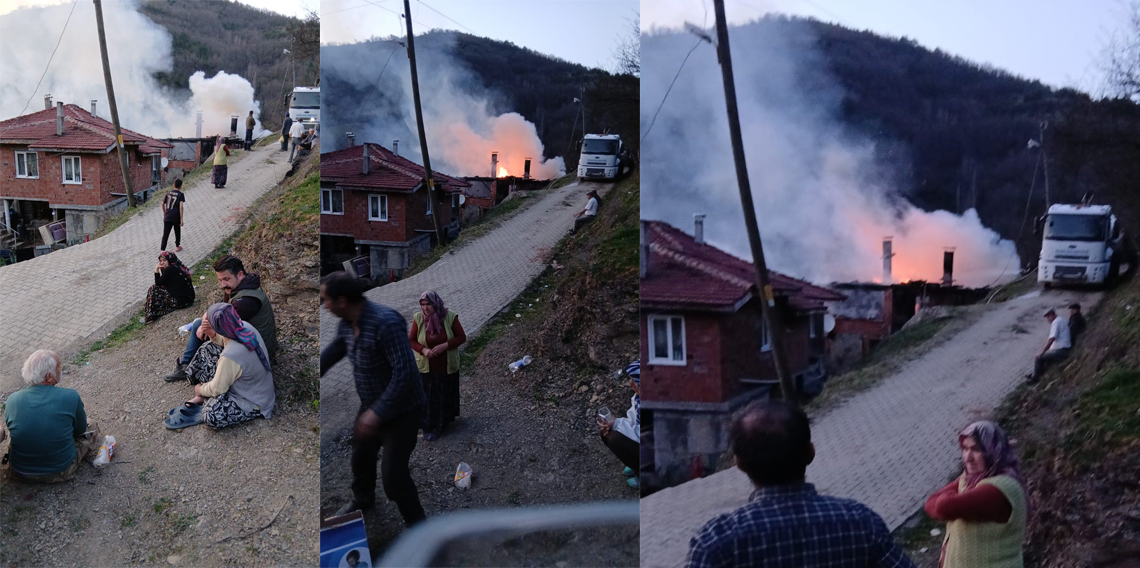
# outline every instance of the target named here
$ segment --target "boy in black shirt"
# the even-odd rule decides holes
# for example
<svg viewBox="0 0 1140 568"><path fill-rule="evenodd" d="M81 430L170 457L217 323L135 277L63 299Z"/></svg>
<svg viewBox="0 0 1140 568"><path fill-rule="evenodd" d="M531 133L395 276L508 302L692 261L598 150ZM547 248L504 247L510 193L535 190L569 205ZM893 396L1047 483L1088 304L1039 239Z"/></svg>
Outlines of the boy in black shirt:
<svg viewBox="0 0 1140 568"><path fill-rule="evenodd" d="M174 181L174 188L167 193L163 200L162 205L164 220L164 229L161 244L161 250L165 251L167 247L168 239L172 227L175 234L176 247L175 252L183 251L180 244L185 198L181 190L182 184L182 179Z"/></svg>

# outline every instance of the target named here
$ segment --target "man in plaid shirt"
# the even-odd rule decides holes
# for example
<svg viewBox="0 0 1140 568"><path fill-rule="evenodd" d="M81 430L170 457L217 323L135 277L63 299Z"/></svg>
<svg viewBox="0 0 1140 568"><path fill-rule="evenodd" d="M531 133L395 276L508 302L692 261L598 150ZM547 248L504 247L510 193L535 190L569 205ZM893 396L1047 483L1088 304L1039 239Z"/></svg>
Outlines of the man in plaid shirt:
<svg viewBox="0 0 1140 568"><path fill-rule="evenodd" d="M320 353L320 371L322 376L334 365L347 356L352 363L356 388L361 402L354 429L351 463L353 475L353 499L338 511L338 516L359 509L366 512L375 505L376 467L377 456L382 446L384 450L380 466L384 492L397 506L408 527L426 518L409 470L409 459L416 445L419 426L426 400L420 377L408 339L406 319L395 310L366 300L358 281L342 271L326 276L321 282L320 297L323 307L341 319L334 339Z"/></svg>
<svg viewBox="0 0 1140 568"><path fill-rule="evenodd" d="M811 484L805 482L806 468L815 457L807 416L799 407L783 401L763 401L751 404L733 419L730 432L737 467L747 474L756 487L747 505L734 512L718 516L707 523L690 542L688 568L769 567L794 568L833 567L915 568L894 542L883 520L866 506L855 501L819 495Z"/></svg>

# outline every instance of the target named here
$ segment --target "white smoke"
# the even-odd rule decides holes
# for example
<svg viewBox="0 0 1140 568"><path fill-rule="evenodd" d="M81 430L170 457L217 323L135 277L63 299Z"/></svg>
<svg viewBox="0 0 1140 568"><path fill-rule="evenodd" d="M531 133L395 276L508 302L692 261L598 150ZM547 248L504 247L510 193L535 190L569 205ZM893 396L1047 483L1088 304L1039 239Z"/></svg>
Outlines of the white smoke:
<svg viewBox="0 0 1140 568"><path fill-rule="evenodd" d="M103 14L119 117L123 127L153 137L191 137L195 135L196 111L203 111L203 136L229 133L231 115L239 116L239 133L244 133L245 118L252 109L256 118L260 115L260 102L254 100L254 87L242 77L221 71L209 79L200 70L190 78L190 93L176 93L160 87L153 77L155 72L169 72L172 67L172 39L167 31L141 14L133 1L103 2ZM54 101L75 104L90 111L90 100L97 100L97 116L110 120L93 2L79 1L61 38L72 4L18 9L0 16L0 59L3 63L3 80L0 84L0 120L43 110L43 94L52 93ZM58 40L59 45L39 89L34 90ZM269 134L259 123L254 131L257 137Z"/></svg>
<svg viewBox="0 0 1140 568"><path fill-rule="evenodd" d="M941 280L943 248L956 248L954 282L971 286L989 285L998 278L1016 275L1020 265L1013 245L982 225L974 210L959 216L943 211L929 213L918 210L899 196L891 179L908 168L908 160L896 152L877 152L874 142L848 132L836 117L843 94L825 71L826 65L814 48L814 36L806 23L766 21L730 29L737 97L750 181L769 266L779 271L816 282L881 280L882 274L882 239L891 236L894 243L893 275L895 280ZM693 213L707 213L706 240L742 258L751 258L740 201L726 115L722 77L713 47L703 44L692 54L642 145L643 175L653 197L642 202L642 218L662 220L691 232ZM643 35L642 111L643 135L686 53L697 40L689 34Z"/></svg>

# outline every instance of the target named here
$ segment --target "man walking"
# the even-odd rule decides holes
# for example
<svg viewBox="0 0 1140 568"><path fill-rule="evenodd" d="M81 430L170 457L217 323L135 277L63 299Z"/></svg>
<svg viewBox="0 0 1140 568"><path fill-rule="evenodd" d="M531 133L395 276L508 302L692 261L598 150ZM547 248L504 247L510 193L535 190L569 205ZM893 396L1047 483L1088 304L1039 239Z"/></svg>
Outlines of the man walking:
<svg viewBox="0 0 1140 568"><path fill-rule="evenodd" d="M281 134L281 143L280 150L283 151L287 150L290 138L290 131L293 121L287 113L282 123Z"/></svg>
<svg viewBox="0 0 1140 568"><path fill-rule="evenodd" d="M176 247L175 252L183 251L180 244L181 228L184 223L184 194L181 190L183 183L179 178L174 183L173 189L168 192L164 198L162 204L164 227L160 250L165 251L167 247L169 234L174 229Z"/></svg>
<svg viewBox="0 0 1140 568"><path fill-rule="evenodd" d="M301 138L305 131L303 123L299 121L294 121L290 128L289 135L290 133L290 154L288 162L292 164L294 157L294 153L296 152L301 140Z"/></svg>
<svg viewBox="0 0 1140 568"><path fill-rule="evenodd" d="M1050 324L1050 333L1046 343L1035 359L1034 372L1027 377L1029 384L1034 384L1039 381L1041 376L1050 365L1068 357L1071 347L1071 334L1068 320L1057 317L1055 310L1050 309L1043 315Z"/></svg>
<svg viewBox="0 0 1140 568"><path fill-rule="evenodd" d="M807 415L801 409L787 402L766 400L749 405L732 420L730 436L737 467L746 473L756 487L747 505L734 512L721 515L708 522L691 541L688 568L770 567L828 568L915 568L894 541L883 520L866 506L853 500L818 495L813 485L805 482L806 469L815 457Z"/></svg>
<svg viewBox="0 0 1140 568"><path fill-rule="evenodd" d="M256 127L256 120L254 117L254 112L252 109L246 119L246 130L243 150L249 151L252 147L252 140L253 132Z"/></svg>
<svg viewBox="0 0 1140 568"><path fill-rule="evenodd" d="M384 493L398 508L407 527L424 520L425 514L409 469L410 457L417 443L417 435L426 399L416 362L408 338L407 320L394 309L365 300L360 284L345 272L334 272L321 281L320 297L323 308L341 319L333 340L321 351L319 372L322 376L334 365L347 356L352 363L356 389L361 402L354 428L351 465L353 499L336 513L340 515L359 509L365 512L375 506L376 456L383 447L380 467Z"/></svg>

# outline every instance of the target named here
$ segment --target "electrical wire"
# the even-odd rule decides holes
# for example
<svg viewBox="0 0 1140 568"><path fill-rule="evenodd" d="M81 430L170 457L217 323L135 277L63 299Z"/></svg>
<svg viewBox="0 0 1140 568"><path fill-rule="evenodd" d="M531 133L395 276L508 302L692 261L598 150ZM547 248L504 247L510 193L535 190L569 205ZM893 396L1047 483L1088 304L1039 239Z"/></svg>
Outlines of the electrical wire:
<svg viewBox="0 0 1140 568"><path fill-rule="evenodd" d="M31 101L37 93L48 70L56 52L61 42L78 0L73 0L72 7L64 26L57 41L57 44L51 55L42 75L40 79L24 107L17 116L22 116L29 106Z"/></svg>
<svg viewBox="0 0 1140 568"><path fill-rule="evenodd" d="M396 43L397 45L390 54L376 80L374 81L375 85L374 89L370 90L369 91L367 96L360 106L356 115L359 117L364 111L373 94L379 87L379 82L383 75L391 59L399 48L404 46L405 44Z"/></svg>
<svg viewBox="0 0 1140 568"><path fill-rule="evenodd" d="M685 57L664 96L658 108L654 114L653 118L645 133L641 139L641 143L644 143L644 141L651 131L660 112L667 98L678 78L685 64L690 56L701 43L704 39L698 39L697 42Z"/></svg>
<svg viewBox="0 0 1140 568"><path fill-rule="evenodd" d="M469 32L474 35L478 35L475 31L468 27L462 24L423 2L422 0L417 0L420 4L436 13L450 21L461 27Z"/></svg>

